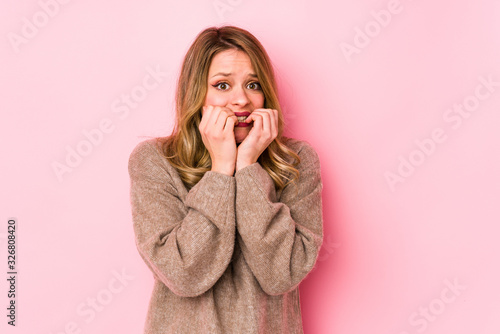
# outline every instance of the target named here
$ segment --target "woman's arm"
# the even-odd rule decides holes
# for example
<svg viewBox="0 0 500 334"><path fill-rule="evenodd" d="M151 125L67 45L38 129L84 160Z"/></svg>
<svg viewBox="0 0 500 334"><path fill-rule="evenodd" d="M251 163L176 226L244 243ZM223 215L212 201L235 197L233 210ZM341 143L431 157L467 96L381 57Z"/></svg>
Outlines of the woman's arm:
<svg viewBox="0 0 500 334"><path fill-rule="evenodd" d="M191 189L183 202L177 189L183 182L174 182L168 171L170 167L167 161L156 152L156 148L148 142L141 142L131 154L128 165L131 182L131 203L134 229L138 251L155 276L177 295L188 297L200 295L212 287L225 271L231 259L234 247L235 217L234 207L235 199L235 177L211 171L206 172L202 179Z"/></svg>
<svg viewBox="0 0 500 334"><path fill-rule="evenodd" d="M322 241L323 233L322 222L322 185L318 155L308 143L304 142L303 147L298 153L302 160L298 168L300 176L296 186L290 184L284 188L278 203L274 183L269 175L258 162L252 164L237 171L235 175L236 181L236 221L239 241L246 261L264 291L271 295L277 295L285 293L296 287L312 269L317 258Z"/></svg>

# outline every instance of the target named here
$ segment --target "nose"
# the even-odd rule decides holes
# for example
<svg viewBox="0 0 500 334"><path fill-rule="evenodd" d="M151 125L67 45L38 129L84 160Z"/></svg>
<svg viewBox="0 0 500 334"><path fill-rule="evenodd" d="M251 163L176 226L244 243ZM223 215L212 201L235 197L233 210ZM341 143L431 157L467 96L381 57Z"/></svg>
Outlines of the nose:
<svg viewBox="0 0 500 334"><path fill-rule="evenodd" d="M249 99L248 98L247 93L243 87L240 87L233 89L233 93L231 97L231 104L233 105L240 106L244 106L248 104L249 103Z"/></svg>

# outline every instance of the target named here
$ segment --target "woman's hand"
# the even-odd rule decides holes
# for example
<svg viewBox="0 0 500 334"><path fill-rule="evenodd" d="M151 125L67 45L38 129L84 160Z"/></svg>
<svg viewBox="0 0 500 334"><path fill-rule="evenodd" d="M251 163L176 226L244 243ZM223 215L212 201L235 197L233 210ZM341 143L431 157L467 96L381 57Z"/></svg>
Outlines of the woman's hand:
<svg viewBox="0 0 500 334"><path fill-rule="evenodd" d="M234 133L234 128L238 121L236 115L229 109L224 107L208 105L210 106L203 106L203 112L201 121L199 126L199 130L203 141L211 157L212 163L212 171L214 171L228 175L233 176L235 170L237 150Z"/></svg>
<svg viewBox="0 0 500 334"><path fill-rule="evenodd" d="M240 144L237 149L236 170L237 171L253 163L255 163L261 154L278 135L278 111L273 109L261 109L256 109L249 115L245 121L247 123L253 122L253 126L245 139Z"/></svg>

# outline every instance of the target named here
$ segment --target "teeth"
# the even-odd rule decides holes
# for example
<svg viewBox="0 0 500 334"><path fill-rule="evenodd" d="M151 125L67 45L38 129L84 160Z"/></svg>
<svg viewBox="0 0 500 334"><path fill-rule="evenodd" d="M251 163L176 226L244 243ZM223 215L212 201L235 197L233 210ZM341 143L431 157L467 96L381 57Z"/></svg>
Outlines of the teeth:
<svg viewBox="0 0 500 334"><path fill-rule="evenodd" d="M246 120L247 118L247 116L238 116L237 118L239 122L242 122Z"/></svg>

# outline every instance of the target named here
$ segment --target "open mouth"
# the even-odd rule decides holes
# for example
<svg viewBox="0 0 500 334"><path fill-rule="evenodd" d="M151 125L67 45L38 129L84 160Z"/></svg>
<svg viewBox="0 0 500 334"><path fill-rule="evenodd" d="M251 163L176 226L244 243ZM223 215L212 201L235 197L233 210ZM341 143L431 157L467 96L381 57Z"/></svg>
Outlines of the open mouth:
<svg viewBox="0 0 500 334"><path fill-rule="evenodd" d="M238 120L238 124L234 127L247 127L251 126L251 123L247 123L245 122L248 117L249 115L250 117L250 112L246 111L242 111L244 112L235 112L235 116L236 116Z"/></svg>

